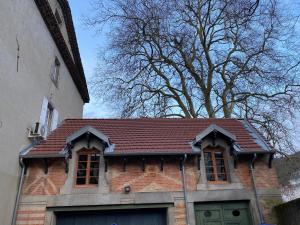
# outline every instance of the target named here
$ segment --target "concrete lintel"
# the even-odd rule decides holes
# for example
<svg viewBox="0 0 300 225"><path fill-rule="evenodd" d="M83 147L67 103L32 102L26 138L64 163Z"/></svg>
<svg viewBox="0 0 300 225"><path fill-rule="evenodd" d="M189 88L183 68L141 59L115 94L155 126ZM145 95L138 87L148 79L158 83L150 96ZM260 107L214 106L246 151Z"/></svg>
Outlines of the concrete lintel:
<svg viewBox="0 0 300 225"><path fill-rule="evenodd" d="M70 206L99 205L111 205L134 204L152 204L169 203L173 203L173 198L172 193L162 192L152 193L140 193L120 194L116 193L110 194L70 194L66 195L54 196L48 199L47 203L47 207L66 207Z"/></svg>
<svg viewBox="0 0 300 225"><path fill-rule="evenodd" d="M229 190L221 190L201 191L197 191L188 193L188 202L200 202L219 201L225 201L244 200L249 200L254 198L254 195L252 191L248 191L244 189L243 190L237 189L233 189Z"/></svg>

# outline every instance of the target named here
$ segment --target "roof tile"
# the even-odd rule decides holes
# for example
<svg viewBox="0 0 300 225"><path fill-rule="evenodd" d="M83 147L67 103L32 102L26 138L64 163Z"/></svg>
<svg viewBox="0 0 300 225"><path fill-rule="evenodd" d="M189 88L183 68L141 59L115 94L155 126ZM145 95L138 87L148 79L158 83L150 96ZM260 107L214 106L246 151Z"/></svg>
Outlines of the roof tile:
<svg viewBox="0 0 300 225"><path fill-rule="evenodd" d="M119 153L186 153L193 152L190 143L199 133L212 124L219 126L235 135L237 140L236 141L239 145L242 151L248 152L255 151L266 151L255 140L252 134L246 129L242 120L232 119L156 119L144 118L142 119L68 119L63 122L60 127L51 133L46 140L43 141L29 152L29 155L44 154L55 154L60 152L66 143L66 138L73 133L85 126L89 125L97 129L109 137L110 141L115 144L114 152Z"/></svg>

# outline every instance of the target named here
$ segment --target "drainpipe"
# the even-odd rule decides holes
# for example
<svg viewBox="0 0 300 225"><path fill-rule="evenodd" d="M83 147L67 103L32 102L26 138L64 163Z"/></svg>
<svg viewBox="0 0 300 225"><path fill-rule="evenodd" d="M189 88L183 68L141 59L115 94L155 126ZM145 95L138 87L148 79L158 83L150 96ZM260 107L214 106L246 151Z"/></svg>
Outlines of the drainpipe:
<svg viewBox="0 0 300 225"><path fill-rule="evenodd" d="M253 187L256 200L256 202L259 214L260 222L260 224L264 224L264 218L262 212L261 206L259 200L259 196L258 196L255 178L253 164L254 166L254 162L257 158L257 155L256 152L253 156L253 158L250 163L250 171L252 179Z"/></svg>
<svg viewBox="0 0 300 225"><path fill-rule="evenodd" d="M184 164L185 164L187 158L187 154L184 154L184 157L182 161L181 175L182 177L183 190L185 205L186 222L187 225L190 225L189 218L188 209L187 192L186 187L185 172L185 168Z"/></svg>
<svg viewBox="0 0 300 225"><path fill-rule="evenodd" d="M16 224L17 212L19 205L20 196L22 188L23 181L24 179L25 169L25 165L22 158L20 158L20 159L21 173L19 179L18 185L18 189L16 198L14 207L13 212L12 220L11 225L15 225Z"/></svg>

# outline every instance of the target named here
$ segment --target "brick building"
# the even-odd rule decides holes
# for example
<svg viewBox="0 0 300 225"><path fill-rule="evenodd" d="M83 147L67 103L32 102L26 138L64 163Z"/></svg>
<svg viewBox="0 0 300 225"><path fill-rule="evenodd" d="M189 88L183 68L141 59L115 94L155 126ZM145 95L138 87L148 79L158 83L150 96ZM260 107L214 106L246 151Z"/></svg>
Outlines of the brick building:
<svg viewBox="0 0 300 225"><path fill-rule="evenodd" d="M272 167L273 151L269 145L247 121L231 119L146 119L69 119L64 121L61 126L52 132L47 140L32 148L21 153L20 158L24 166L25 174L18 206L17 224L40 225L131 225L135 224L152 225L180 225L233 224L250 225L262 222L275 223L272 207L281 201L276 172Z"/></svg>

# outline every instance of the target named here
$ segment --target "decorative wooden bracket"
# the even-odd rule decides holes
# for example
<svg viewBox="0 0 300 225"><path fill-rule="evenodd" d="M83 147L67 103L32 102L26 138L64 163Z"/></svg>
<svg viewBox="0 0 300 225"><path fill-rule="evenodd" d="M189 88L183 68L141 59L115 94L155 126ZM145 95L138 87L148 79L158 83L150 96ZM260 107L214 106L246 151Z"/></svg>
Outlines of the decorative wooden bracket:
<svg viewBox="0 0 300 225"><path fill-rule="evenodd" d="M234 151L234 145L233 147L234 143L234 140L230 139L230 141L228 143L230 147L230 156L232 156Z"/></svg>
<svg viewBox="0 0 300 225"><path fill-rule="evenodd" d="M199 171L200 169L201 155L198 155L197 158L197 167Z"/></svg>
<svg viewBox="0 0 300 225"><path fill-rule="evenodd" d="M107 172L108 168L108 164L107 159L104 158L104 162L105 172Z"/></svg>
<svg viewBox="0 0 300 225"><path fill-rule="evenodd" d="M124 156L123 161L123 170L125 173L126 169L126 164L127 160Z"/></svg>
<svg viewBox="0 0 300 225"><path fill-rule="evenodd" d="M27 170L28 168L26 160L23 160L24 168L25 166L24 171L24 175L28 174L27 173Z"/></svg>
<svg viewBox="0 0 300 225"><path fill-rule="evenodd" d="M67 149L66 158L71 159L72 157L72 150L71 149L75 146L71 143L68 143L66 147Z"/></svg>
<svg viewBox="0 0 300 225"><path fill-rule="evenodd" d="M214 148L216 145L217 132L215 129L213 132L213 139L212 140L213 144L212 142Z"/></svg>
<svg viewBox="0 0 300 225"><path fill-rule="evenodd" d="M182 170L183 166L183 158L181 157L179 162L179 166L180 172Z"/></svg>
<svg viewBox="0 0 300 225"><path fill-rule="evenodd" d="M65 161L65 173L68 173L69 171L69 158L65 158L64 163Z"/></svg>
<svg viewBox="0 0 300 225"><path fill-rule="evenodd" d="M161 157L160 162L160 171L163 171L164 167L164 159L165 158Z"/></svg>
<svg viewBox="0 0 300 225"><path fill-rule="evenodd" d="M145 169L145 158L142 158L142 170L144 173Z"/></svg>
<svg viewBox="0 0 300 225"><path fill-rule="evenodd" d="M87 143L87 147L89 150L90 146L91 136L90 132L88 132L86 133Z"/></svg>
<svg viewBox="0 0 300 225"><path fill-rule="evenodd" d="M48 174L48 170L49 164L48 159L43 159L44 163L44 167L45 165L44 169L44 173L47 174Z"/></svg>
<svg viewBox="0 0 300 225"><path fill-rule="evenodd" d="M268 164L269 168L272 168L272 162L274 158L274 154L271 154L269 157L269 159Z"/></svg>
<svg viewBox="0 0 300 225"><path fill-rule="evenodd" d="M238 158L234 157L234 169L237 169L237 159Z"/></svg>

